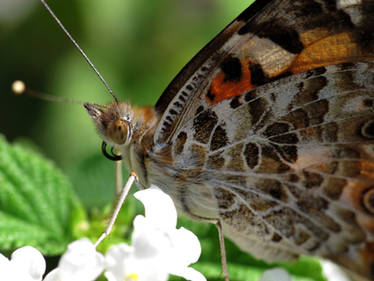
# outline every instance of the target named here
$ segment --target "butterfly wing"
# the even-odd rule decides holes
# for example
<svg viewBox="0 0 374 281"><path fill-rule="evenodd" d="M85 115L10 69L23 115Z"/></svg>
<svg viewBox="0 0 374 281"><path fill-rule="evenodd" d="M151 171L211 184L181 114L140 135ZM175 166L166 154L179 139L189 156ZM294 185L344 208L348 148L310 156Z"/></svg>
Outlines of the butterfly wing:
<svg viewBox="0 0 374 281"><path fill-rule="evenodd" d="M204 185L213 191L226 234L244 249L261 258L274 261L292 257L296 254L310 254L328 257L341 264L367 275L373 262L374 215L374 62L341 64L320 68L281 79L212 106L201 106L196 110L194 118L183 123L172 140L171 152L174 160L172 165L179 175L195 174L195 178L190 179L184 191L183 209L195 215L203 216L204 207L196 204L196 191L192 186Z"/></svg>
<svg viewBox="0 0 374 281"><path fill-rule="evenodd" d="M168 143L180 123L191 116L190 107L206 101L212 105L220 101L234 96L251 89L283 77L318 67L347 61L374 60L374 0L360 1L270 0L258 0L251 5L198 53L180 72L166 89L156 104L155 108L162 118L154 137L155 143L160 144Z"/></svg>
<svg viewBox="0 0 374 281"><path fill-rule="evenodd" d="M154 159L169 167L168 175L173 175L181 191L179 196L183 210L201 216L209 211L201 197L203 187L215 197L219 217L223 222L225 234L231 238L242 248L265 260L290 259L299 254L312 254L327 257L363 275L373 279L374 255L374 151L374 110L373 106L374 90L373 66L374 52L374 1L256 1L214 39L182 70L165 91L156 105L156 110L162 117L154 136Z"/></svg>

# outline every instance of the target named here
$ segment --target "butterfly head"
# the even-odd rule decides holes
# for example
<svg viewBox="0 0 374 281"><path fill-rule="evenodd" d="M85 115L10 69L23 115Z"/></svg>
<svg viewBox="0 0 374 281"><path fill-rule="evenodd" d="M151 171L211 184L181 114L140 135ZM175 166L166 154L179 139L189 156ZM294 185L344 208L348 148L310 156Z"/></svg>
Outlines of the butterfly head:
<svg viewBox="0 0 374 281"><path fill-rule="evenodd" d="M107 106L90 103L85 103L84 106L92 118L99 134L102 138L105 143L121 151L124 146L128 145L131 139L132 134L133 130L133 117L134 115L132 109L128 104L124 103L117 103L115 102Z"/></svg>

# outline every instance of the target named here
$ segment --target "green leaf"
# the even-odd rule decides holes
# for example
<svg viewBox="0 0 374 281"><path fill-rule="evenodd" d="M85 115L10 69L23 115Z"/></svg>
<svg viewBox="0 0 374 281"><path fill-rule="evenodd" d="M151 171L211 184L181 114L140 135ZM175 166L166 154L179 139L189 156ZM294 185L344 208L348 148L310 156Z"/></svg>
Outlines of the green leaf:
<svg viewBox="0 0 374 281"><path fill-rule="evenodd" d="M73 232L85 218L85 214L67 179L52 163L44 158L30 146L25 147L21 144L8 144L4 137L0 135L0 246L2 251L10 251L22 246L27 245L37 247L44 255L56 255L61 253L66 249L66 245L74 239Z"/></svg>

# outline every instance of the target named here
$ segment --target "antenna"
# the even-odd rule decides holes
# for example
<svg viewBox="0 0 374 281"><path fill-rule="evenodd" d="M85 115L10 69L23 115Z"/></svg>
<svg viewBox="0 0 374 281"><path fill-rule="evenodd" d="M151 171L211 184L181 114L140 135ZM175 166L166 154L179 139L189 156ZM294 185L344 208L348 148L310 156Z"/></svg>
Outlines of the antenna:
<svg viewBox="0 0 374 281"><path fill-rule="evenodd" d="M41 2L60 27L63 31L68 37L87 62L97 75L104 85L117 104L118 104L118 100L114 93L100 73L96 68L82 49L67 30L48 5L45 1L46 0L40 0Z"/></svg>
<svg viewBox="0 0 374 281"><path fill-rule="evenodd" d="M28 89L27 88L24 82L20 80L19 80L12 82L11 89L15 95L19 95L24 94L44 100L53 102L62 103L76 104L80 104L84 105L86 102L75 100L68 98L52 96L47 94L35 91Z"/></svg>

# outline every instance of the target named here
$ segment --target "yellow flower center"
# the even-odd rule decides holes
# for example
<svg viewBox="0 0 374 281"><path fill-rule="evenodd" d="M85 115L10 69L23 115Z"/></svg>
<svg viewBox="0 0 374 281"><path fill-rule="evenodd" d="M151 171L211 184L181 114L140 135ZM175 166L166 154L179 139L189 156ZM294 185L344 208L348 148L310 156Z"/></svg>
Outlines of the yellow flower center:
<svg viewBox="0 0 374 281"><path fill-rule="evenodd" d="M139 277L138 274L134 273L130 273L132 274L127 275L125 279L125 281L137 281Z"/></svg>

